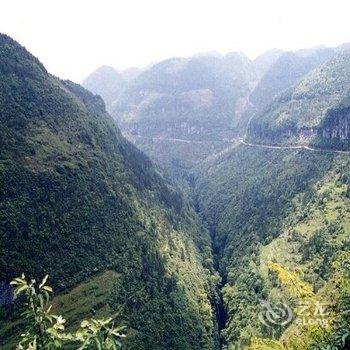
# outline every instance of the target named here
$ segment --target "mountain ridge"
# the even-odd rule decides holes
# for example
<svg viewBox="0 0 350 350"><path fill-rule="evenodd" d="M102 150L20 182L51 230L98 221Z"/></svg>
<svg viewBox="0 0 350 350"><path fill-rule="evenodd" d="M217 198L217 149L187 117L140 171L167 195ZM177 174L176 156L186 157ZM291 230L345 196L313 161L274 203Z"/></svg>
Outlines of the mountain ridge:
<svg viewBox="0 0 350 350"><path fill-rule="evenodd" d="M36 279L48 273L56 290L62 292L91 280L92 286L97 274L112 270L117 276L102 300L112 313L123 309L117 321L127 325L130 333L125 342L125 346L141 349L214 349L216 340L215 314L212 305L215 299L215 274L211 263L210 239L207 231L181 193L163 177L146 156L122 136L114 121L107 113L102 99L72 82L60 80L48 74L42 64L21 46L7 36L0 35L0 180L1 186L0 209L0 280L2 286L23 272ZM20 335L15 317L11 313L12 308L6 304L0 306L0 348L9 349ZM94 311L86 307L84 317L91 317Z"/></svg>

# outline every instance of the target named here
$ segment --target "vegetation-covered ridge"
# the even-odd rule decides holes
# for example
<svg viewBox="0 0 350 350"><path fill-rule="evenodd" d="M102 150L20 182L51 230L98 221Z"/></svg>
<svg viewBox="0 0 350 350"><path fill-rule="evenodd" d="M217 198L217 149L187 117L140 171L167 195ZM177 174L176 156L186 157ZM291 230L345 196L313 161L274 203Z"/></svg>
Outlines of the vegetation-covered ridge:
<svg viewBox="0 0 350 350"><path fill-rule="evenodd" d="M104 98L111 113L118 122L124 135L146 153L165 171L186 187L191 186L191 169L206 158L230 146L229 141L242 137L245 133L247 125L253 116L260 121L258 117L276 96L289 89L293 89L308 73L331 59L344 49L343 47L333 48L318 47L294 52L284 52L280 50L271 50L251 61L242 53L232 52L224 56L217 53L202 53L189 58L170 58L133 73L131 79L122 79L126 72L118 72L110 67L102 67L90 75L84 83L86 87ZM335 136L329 125L323 134ZM336 143L332 141L330 147L334 148ZM270 127L266 126L267 132L272 132ZM342 117L340 123L344 125Z"/></svg>
<svg viewBox="0 0 350 350"><path fill-rule="evenodd" d="M101 300L109 315L121 309L119 321L127 326L130 334L125 342L126 348L149 349L214 349L216 341L216 329L211 301L214 293L214 276L208 233L179 192L164 179L146 156L122 137L114 122L107 114L101 98L68 81L62 81L49 74L37 59L6 35L0 35L0 179L1 186L0 207L0 237L1 325L0 348L12 348L8 340L21 333L17 322L16 305L10 302L8 281L24 272L27 276L38 278L48 273L57 292L73 291L82 283L88 283L107 271L114 271L118 276ZM92 316L96 310L88 309L80 318Z"/></svg>
<svg viewBox="0 0 350 350"><path fill-rule="evenodd" d="M294 87L281 93L273 102L251 120L248 130L248 140L256 143L273 144L311 144L326 148L349 149L350 129L348 108L349 104L350 62L350 51L337 53L336 57L311 72Z"/></svg>
<svg viewBox="0 0 350 350"><path fill-rule="evenodd" d="M215 251L224 283L223 298L227 314L227 322L222 334L225 349L297 349L326 349L328 345L336 349L346 349L349 320L338 311L347 308L349 273L348 268L339 267L349 249L350 227L349 171L350 167L348 155L338 155L334 153L319 153L301 150L256 148L239 145L206 163L198 172L196 184L197 200L200 211L211 227ZM297 304L304 302L327 304L331 327L305 327L299 324L297 317L293 323L283 324L278 322L267 325L258 317L264 310L260 301L268 302L276 312L281 304L287 304L297 316Z"/></svg>
<svg viewBox="0 0 350 350"><path fill-rule="evenodd" d="M9 281L23 272L32 279L48 273L57 292L53 300L53 313L60 308L69 318L67 333L75 335L81 319L113 315L117 324L128 326L123 346L128 349L176 350L211 349L345 350L349 348L350 242L349 154L293 148L252 147L236 141L222 151L232 134L241 130L250 92L256 82L264 73L252 74L252 63L239 53L220 57L210 55L168 60L155 65L129 81L117 104L112 102L116 86L100 92L111 96L108 105L131 138L163 165L167 164L173 175L190 184L198 216L179 190L164 177L146 156L122 136L114 121L106 112L103 100L74 83L60 80L47 72L40 62L9 37L0 34L0 348L7 350L17 343L23 326L18 310L19 299L13 300ZM254 116L248 130L248 143L271 145L311 145L321 148L348 149L349 54L343 53L305 77L306 71L291 80L297 84L281 94L260 114ZM327 307L327 314L318 324L301 321L300 304L306 304L313 315L321 303ZM284 304L295 317L285 322L270 322L271 310L279 310ZM261 72L268 73L281 55L276 52L262 65ZM232 115L241 117L232 121Z"/></svg>
<svg viewBox="0 0 350 350"><path fill-rule="evenodd" d="M120 126L125 136L133 142L166 170L178 177L178 173L186 178L189 168L213 153L226 147L230 139L237 134L241 128L240 122L247 97L256 79L256 75L253 64L247 57L240 53L231 53L224 56L207 54L199 55L188 58L174 58L162 61L146 69L133 80L129 84L121 96L115 102L112 107L112 114Z"/></svg>

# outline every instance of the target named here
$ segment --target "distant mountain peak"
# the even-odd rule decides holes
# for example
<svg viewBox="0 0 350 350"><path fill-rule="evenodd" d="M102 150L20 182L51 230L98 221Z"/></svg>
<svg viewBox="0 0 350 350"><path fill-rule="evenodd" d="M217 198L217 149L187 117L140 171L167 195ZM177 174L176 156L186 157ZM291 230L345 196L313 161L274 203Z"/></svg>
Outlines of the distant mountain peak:
<svg viewBox="0 0 350 350"><path fill-rule="evenodd" d="M223 56L222 54L217 51L204 51L206 52L201 52L197 53L191 57L211 57L222 58Z"/></svg>
<svg viewBox="0 0 350 350"><path fill-rule="evenodd" d="M267 51L263 53L254 59L253 63L255 68L255 70L259 78L261 78L269 69L284 52L283 50L275 48Z"/></svg>
<svg viewBox="0 0 350 350"><path fill-rule="evenodd" d="M126 84L123 75L119 71L112 67L104 65L98 68L85 79L82 84L85 88L96 94L100 95L104 100L108 110L112 103L116 100L124 88L125 84Z"/></svg>

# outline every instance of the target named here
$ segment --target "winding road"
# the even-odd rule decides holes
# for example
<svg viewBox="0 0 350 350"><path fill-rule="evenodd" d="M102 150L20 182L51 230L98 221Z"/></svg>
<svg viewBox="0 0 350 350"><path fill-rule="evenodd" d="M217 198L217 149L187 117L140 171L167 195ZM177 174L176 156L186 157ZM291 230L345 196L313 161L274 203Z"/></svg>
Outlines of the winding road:
<svg viewBox="0 0 350 350"><path fill-rule="evenodd" d="M240 143L247 146L253 147L257 147L271 149L281 149L302 150L306 150L314 152L331 153L346 154L350 155L350 151L319 148L315 148L310 146L304 145L274 145L258 144L246 142L243 138L234 138L229 141L232 143L237 142L235 143ZM198 144L205 144L215 142L223 142L223 140L217 141L194 141L182 139L174 138L168 138L156 137L152 138L141 136L137 136L138 138L147 139L155 141L165 141L180 142L189 144L193 143Z"/></svg>
<svg viewBox="0 0 350 350"><path fill-rule="evenodd" d="M247 142L242 139L237 140L242 144L253 147L258 147L272 149L287 149L306 150L316 152L329 153L350 154L350 151L339 150L316 148L304 145L290 145L283 146L273 145L255 144Z"/></svg>

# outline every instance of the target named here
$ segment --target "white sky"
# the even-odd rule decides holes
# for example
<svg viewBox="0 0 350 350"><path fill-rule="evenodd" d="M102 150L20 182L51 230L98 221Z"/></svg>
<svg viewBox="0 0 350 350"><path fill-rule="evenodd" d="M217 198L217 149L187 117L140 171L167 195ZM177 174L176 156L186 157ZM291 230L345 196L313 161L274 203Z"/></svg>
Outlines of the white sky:
<svg viewBox="0 0 350 350"><path fill-rule="evenodd" d="M105 64L122 69L132 66L145 66L152 62L174 56L188 56L203 51L217 51L224 53L231 51L242 51L253 58L263 51L271 48L296 49L323 44L331 46L350 41L350 27L349 23L350 7L350 0L181 0L0 0L0 32L8 34L18 41L42 61L50 72L63 78L68 78L78 82L98 67Z"/></svg>

